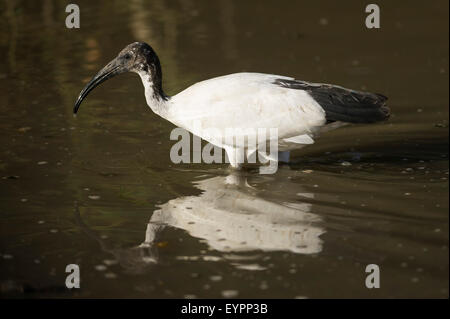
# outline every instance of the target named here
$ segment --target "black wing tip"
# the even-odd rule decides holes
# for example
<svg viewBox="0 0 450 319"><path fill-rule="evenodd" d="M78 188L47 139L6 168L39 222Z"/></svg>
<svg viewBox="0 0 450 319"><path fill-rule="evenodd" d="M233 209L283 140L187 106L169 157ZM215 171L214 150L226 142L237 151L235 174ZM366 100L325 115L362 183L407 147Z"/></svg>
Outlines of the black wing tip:
<svg viewBox="0 0 450 319"><path fill-rule="evenodd" d="M388 97L380 93L373 93L382 101L380 102L384 102L388 100Z"/></svg>
<svg viewBox="0 0 450 319"><path fill-rule="evenodd" d="M378 108L380 116L380 121L383 121L389 119L391 115L391 109L387 106L386 102L388 99L388 97L384 95L379 93L375 93L375 94L379 99L379 106Z"/></svg>
<svg viewBox="0 0 450 319"><path fill-rule="evenodd" d="M340 121L352 123L373 123L387 120L391 114L390 108L386 104L388 97L382 94L363 91L357 91L330 84L311 83L293 79L276 79L272 82L279 86L292 89L297 89L306 91L325 111L327 120L332 121Z"/></svg>
<svg viewBox="0 0 450 319"><path fill-rule="evenodd" d="M379 107L371 112L368 112L366 115L359 118L354 122L358 123L374 123L387 121L390 117L391 115L391 111L389 107L384 104Z"/></svg>
<svg viewBox="0 0 450 319"><path fill-rule="evenodd" d="M380 108L380 112L382 115L382 120L381 118L382 122L384 119L384 121L389 119L391 115L391 111L389 107L387 105L383 104Z"/></svg>

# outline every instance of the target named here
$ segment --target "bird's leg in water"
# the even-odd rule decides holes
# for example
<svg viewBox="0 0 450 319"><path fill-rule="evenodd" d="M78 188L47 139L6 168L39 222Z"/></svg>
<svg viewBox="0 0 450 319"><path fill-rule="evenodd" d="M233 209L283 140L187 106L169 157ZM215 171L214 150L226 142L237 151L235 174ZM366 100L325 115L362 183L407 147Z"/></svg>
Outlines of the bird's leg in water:
<svg viewBox="0 0 450 319"><path fill-rule="evenodd" d="M225 149L228 159L228 160L231 166L236 169L240 169L242 166L243 161L244 163L244 156L245 152L243 150L236 148L236 149L232 147L228 147Z"/></svg>

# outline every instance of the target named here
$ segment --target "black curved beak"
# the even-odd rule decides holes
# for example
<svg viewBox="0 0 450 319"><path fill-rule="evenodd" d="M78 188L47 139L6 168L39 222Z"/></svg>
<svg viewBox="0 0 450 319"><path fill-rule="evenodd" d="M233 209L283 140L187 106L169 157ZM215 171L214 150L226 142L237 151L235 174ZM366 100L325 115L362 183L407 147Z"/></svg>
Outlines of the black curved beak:
<svg viewBox="0 0 450 319"><path fill-rule="evenodd" d="M119 59L115 59L110 62L91 79L80 93L77 99L73 110L74 114L76 114L82 102L87 95L96 87L105 81L117 75L127 71L123 66L118 60Z"/></svg>

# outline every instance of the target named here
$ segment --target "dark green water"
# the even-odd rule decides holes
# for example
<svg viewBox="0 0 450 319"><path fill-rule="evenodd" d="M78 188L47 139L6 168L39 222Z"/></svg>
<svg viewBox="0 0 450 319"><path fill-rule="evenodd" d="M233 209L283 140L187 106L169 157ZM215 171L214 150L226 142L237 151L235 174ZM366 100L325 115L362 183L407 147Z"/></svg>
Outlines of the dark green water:
<svg viewBox="0 0 450 319"><path fill-rule="evenodd" d="M58 1L1 1L0 6L0 197L0 292L2 297L136 297L140 298L227 297L351 297L429 297L448 298L448 243L448 69L448 1L381 1L381 30L369 30L364 27L365 3L357 1L334 2L186 1L76 1L81 10L81 29L65 29L65 3ZM128 44L137 40L150 43L161 58L166 92L173 95L195 82L215 76L242 71L268 72L387 94L393 115L387 123L366 126L352 125L323 135L313 146L295 152L293 165L280 167L276 175L260 175L253 171L234 173L223 165L177 165L170 162L169 151L174 142L168 138L173 125L150 112L138 76L129 74L112 79L95 90L84 103L77 119L72 116L72 105L86 81ZM81 267L81 289L71 291L65 287L65 265L76 263ZM365 288L365 266L377 263L381 272L381 289Z"/></svg>

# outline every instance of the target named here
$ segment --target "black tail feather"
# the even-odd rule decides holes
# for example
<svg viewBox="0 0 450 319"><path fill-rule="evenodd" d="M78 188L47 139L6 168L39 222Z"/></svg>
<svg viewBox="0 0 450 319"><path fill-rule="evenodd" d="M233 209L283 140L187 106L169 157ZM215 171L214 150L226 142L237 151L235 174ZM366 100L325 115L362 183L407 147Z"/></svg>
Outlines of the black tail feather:
<svg viewBox="0 0 450 319"><path fill-rule="evenodd" d="M327 122L338 121L353 123L372 123L386 120L390 115L390 109L386 106L387 97L381 94L357 91L348 89L338 86L323 84L310 83L302 81L280 79L275 81L276 84L293 89L301 89L307 91L311 97L325 110Z"/></svg>
<svg viewBox="0 0 450 319"><path fill-rule="evenodd" d="M326 119L330 121L340 121L352 123L372 123L386 120L390 115L390 111L386 104L387 97L379 94L349 90L343 88L330 86L330 87L309 91L310 95L322 106L326 113Z"/></svg>

